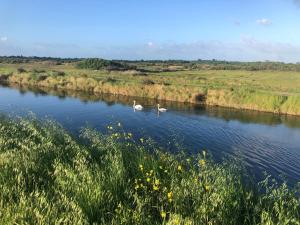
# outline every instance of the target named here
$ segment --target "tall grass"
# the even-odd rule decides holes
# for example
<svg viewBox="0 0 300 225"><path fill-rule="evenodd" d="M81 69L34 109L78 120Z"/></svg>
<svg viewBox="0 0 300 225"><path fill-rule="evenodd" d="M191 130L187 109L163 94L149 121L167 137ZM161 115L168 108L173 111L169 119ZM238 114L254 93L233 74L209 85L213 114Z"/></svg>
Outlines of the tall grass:
<svg viewBox="0 0 300 225"><path fill-rule="evenodd" d="M277 185L266 180L258 185L253 185L243 182L242 170L233 162L217 164L209 160L205 151L194 157L188 157L181 154L170 154L154 147L149 140L134 141L131 133L124 132L120 123L114 126L108 126L108 134L104 135L91 129L83 129L80 138L75 138L69 135L62 127L51 121L38 121L34 119L14 119L2 118L0 124L0 224L300 224L300 200L296 190L290 190L285 184Z"/></svg>
<svg viewBox="0 0 300 225"><path fill-rule="evenodd" d="M97 94L102 93L118 94L128 96L134 96L164 100L222 106L243 109L247 109L277 113L287 114L300 115L300 97L299 93L300 87L296 81L300 81L299 74L292 72L280 72L260 71L256 72L242 71L188 71L174 72L146 73L147 77L126 72L114 71L101 71L83 70L74 68L63 65L63 67L55 66L41 69L28 67L25 72L19 73L17 70L12 73L7 73L9 68L0 68L0 72L4 70L5 74L0 75L0 82L4 83L52 88L56 90L68 90L85 91Z"/></svg>
<svg viewBox="0 0 300 225"><path fill-rule="evenodd" d="M231 70L206 70L202 68L201 70L185 69L178 71L169 68L174 66L171 62L158 66L162 66L159 70L155 69L150 65L141 63L143 69L139 72L131 69L122 71L100 69L103 67L111 67L110 62L95 60L87 63L100 68L93 68L102 70L78 69L73 63L58 64L60 65L37 62L13 64L0 64L0 82L4 83L42 87L52 88L56 90L71 90L92 92L97 94L102 93L118 94L122 95L144 97L160 100L166 100L193 103L200 103L208 105L216 105L241 109L248 109L278 113L300 115L300 77L298 72L292 71L271 71L267 70L261 71ZM19 68L25 69L20 72Z"/></svg>

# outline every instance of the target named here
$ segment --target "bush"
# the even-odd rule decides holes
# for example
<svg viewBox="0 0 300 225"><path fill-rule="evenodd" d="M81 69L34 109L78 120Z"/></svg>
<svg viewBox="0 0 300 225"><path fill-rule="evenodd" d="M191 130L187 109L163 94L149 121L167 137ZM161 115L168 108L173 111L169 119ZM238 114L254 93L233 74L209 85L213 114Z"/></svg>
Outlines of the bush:
<svg viewBox="0 0 300 225"><path fill-rule="evenodd" d="M38 81L43 81L43 80L47 79L48 75L46 74L38 74L34 73L30 75L30 78L35 81L40 82Z"/></svg>
<svg viewBox="0 0 300 225"><path fill-rule="evenodd" d="M31 71L34 73L44 73L47 72L43 69L36 69L36 68Z"/></svg>
<svg viewBox="0 0 300 225"><path fill-rule="evenodd" d="M65 76L66 75L64 71L52 71L52 75L55 76Z"/></svg>
<svg viewBox="0 0 300 225"><path fill-rule="evenodd" d="M147 79L143 81L143 84L146 85L153 85L156 83L154 81L150 79Z"/></svg>
<svg viewBox="0 0 300 225"><path fill-rule="evenodd" d="M1 82L7 81L9 77L11 74L0 74L0 82L3 81Z"/></svg>
<svg viewBox="0 0 300 225"><path fill-rule="evenodd" d="M132 69L131 67L124 63L120 63L115 61L101 59L93 58L91 59L87 59L77 63L77 68L84 69L103 70L103 69L108 70L120 70L122 71Z"/></svg>
<svg viewBox="0 0 300 225"><path fill-rule="evenodd" d="M18 73L23 73L28 72L23 68L19 68L17 69Z"/></svg>
<svg viewBox="0 0 300 225"><path fill-rule="evenodd" d="M163 82L163 85L168 86L173 85L171 83L167 82Z"/></svg>
<svg viewBox="0 0 300 225"><path fill-rule="evenodd" d="M117 82L117 80L113 78L109 77L106 79L106 82L113 83Z"/></svg>

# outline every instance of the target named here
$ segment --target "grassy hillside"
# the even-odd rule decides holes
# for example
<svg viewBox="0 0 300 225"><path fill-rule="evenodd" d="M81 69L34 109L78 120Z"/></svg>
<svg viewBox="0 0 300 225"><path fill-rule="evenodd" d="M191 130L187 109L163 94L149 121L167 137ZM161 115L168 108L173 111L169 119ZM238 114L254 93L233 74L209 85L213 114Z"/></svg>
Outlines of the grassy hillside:
<svg viewBox="0 0 300 225"><path fill-rule="evenodd" d="M205 151L192 158L182 155L173 155L153 146L151 140L145 140L133 141L131 133L124 132L122 125L117 123L108 127L108 135L101 134L89 129L84 129L79 140L72 137L59 126L50 121L38 121L34 119L26 119L14 120L2 117L0 121L0 224L196 224L260 224L264 225L281 224L300 225L300 200L296 190L288 189L285 184L278 186L267 179L259 184L245 183L245 172L233 161L222 164L215 164L210 160Z"/></svg>
<svg viewBox="0 0 300 225"><path fill-rule="evenodd" d="M300 72L294 71L280 71L260 70L256 71L242 70L229 70L199 69L187 68L180 64L172 63L174 64L138 63L114 63L87 61L83 64L82 62L75 62L55 63L47 61L37 62L6 64L0 63L0 82L5 83L12 83L23 85L46 87L57 89L79 90L97 93L108 93L151 98L161 100L165 100L231 107L237 108L258 110L278 113L300 115Z"/></svg>

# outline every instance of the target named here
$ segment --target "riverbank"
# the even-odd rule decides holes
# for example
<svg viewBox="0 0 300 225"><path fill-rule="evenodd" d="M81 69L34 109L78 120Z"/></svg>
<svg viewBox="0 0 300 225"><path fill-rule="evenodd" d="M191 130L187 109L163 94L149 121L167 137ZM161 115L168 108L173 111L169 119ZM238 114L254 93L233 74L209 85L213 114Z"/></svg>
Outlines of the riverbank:
<svg viewBox="0 0 300 225"><path fill-rule="evenodd" d="M71 65L51 66L46 68L39 65L22 65L25 71L17 71L16 66L4 65L0 69L1 73L0 82L11 84L25 85L35 87L43 87L61 90L67 90L84 91L97 94L106 93L162 100L228 107L239 109L245 109L292 115L300 115L300 74L296 72L270 71L224 71L220 70L216 71L182 71L151 73L143 73L135 71L99 71L78 69Z"/></svg>
<svg viewBox="0 0 300 225"><path fill-rule="evenodd" d="M277 125L282 124L290 128L300 128L300 123L299 116L293 116L289 115L268 113L252 110L244 110L225 107L219 107L188 103L184 103L176 101L168 101L149 98L144 98L111 94L91 93L84 91L77 91L62 89L56 89L44 87L40 87L15 84L11 84L9 85L0 85L0 87L17 90L21 94L32 93L36 96L43 96L47 95L56 96L60 99L71 98L78 99L82 102L87 103L91 103L104 102L108 105L120 104L124 106L132 107L134 99L145 107L151 106L155 109L158 103L159 103L169 110L172 111L189 111L198 114L200 110L206 110L209 116L227 120L236 120L245 123L249 123L269 125Z"/></svg>
<svg viewBox="0 0 300 225"><path fill-rule="evenodd" d="M288 189L286 185L276 185L267 179L259 184L250 183L241 166L235 161L226 162L222 164L217 164L212 161L205 151L194 157L189 157L182 154L170 154L153 146L150 140L142 139L134 141L131 133L126 133L120 123L111 124L107 128L107 134L101 134L89 129L83 129L80 138L70 136L63 128L51 121L38 121L33 118L15 120L2 117L0 121L0 184L2 188L0 195L0 224L52 224L56 223L81 224L215 224L297 224L300 219L300 199L295 190Z"/></svg>

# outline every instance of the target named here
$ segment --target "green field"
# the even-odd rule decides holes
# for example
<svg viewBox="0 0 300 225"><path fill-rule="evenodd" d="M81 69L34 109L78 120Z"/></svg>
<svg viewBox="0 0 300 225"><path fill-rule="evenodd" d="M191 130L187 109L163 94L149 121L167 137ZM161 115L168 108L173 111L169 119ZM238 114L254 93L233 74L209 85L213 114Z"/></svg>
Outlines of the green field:
<svg viewBox="0 0 300 225"><path fill-rule="evenodd" d="M244 170L237 161L232 160L221 164L214 163L205 151L195 157L189 157L181 153L173 155L154 146L151 140L145 139L134 140L132 134L125 132L121 123L110 124L107 128L107 134L102 134L90 129L83 129L79 138L70 136L62 127L51 121L38 121L34 118L20 119L9 119L3 116L0 120L0 224L146 224L192 225L203 224L250 224L271 225L279 224L300 225L300 208L299 189L289 189L286 184L278 185L267 178L259 184L252 183Z"/></svg>
<svg viewBox="0 0 300 225"><path fill-rule="evenodd" d="M27 63L0 63L0 82L5 83L11 83L23 85L46 87L56 89L62 89L86 91L97 93L108 93L151 98L159 100L165 100L223 106L244 109L248 109L278 113L300 115L300 72L297 70L248 70L244 69L224 70L212 68L205 69L205 67L198 69L193 69L193 67L184 67L180 64L161 64L157 63L147 64L141 62L128 64L131 65L122 70L117 70L99 69L95 70L78 68L78 62L56 63L45 61L34 61Z"/></svg>
<svg viewBox="0 0 300 225"><path fill-rule="evenodd" d="M225 224L268 225L283 224L300 225L300 210L299 187L289 187L284 183L278 184L267 176L264 181L257 183L247 173L239 161L231 159L219 164L214 162L205 150L198 155L191 157L182 153L170 154L149 139L137 139L117 122L107 125L107 132L103 134L87 128L82 130L79 137L72 136L59 125L52 121L40 121L35 118L12 119L2 116L0 122L0 224L143 224L190 225L207 224L212 225ZM182 66L182 63L126 62L125 66L108 62L105 69L78 68L78 60L62 62L33 60L29 62L0 63L0 82L24 90L39 90L49 92L59 96L64 94L78 97L85 101L103 99L106 92L119 95L106 97L128 104L134 99L128 96L148 97L149 104L164 100L178 101L165 103L167 107L182 102L195 103L300 115L300 73L296 70L251 70L240 68L232 70L189 66ZM275 122L266 120L259 114L257 120L269 124ZM290 117L285 122L295 127L295 123ZM234 116L231 110L227 116Z"/></svg>

